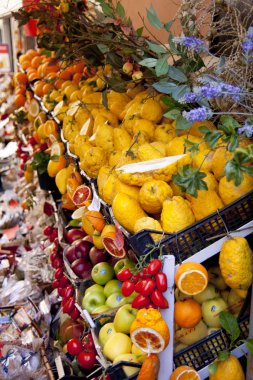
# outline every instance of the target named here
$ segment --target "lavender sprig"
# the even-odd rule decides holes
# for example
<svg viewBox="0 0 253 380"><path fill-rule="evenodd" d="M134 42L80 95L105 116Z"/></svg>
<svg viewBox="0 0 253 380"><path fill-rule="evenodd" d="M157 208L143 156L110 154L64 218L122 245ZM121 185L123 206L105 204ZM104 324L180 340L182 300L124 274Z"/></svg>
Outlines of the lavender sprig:
<svg viewBox="0 0 253 380"><path fill-rule="evenodd" d="M204 107L199 107L191 110L187 112L188 111L183 111L182 116L186 118L188 122L193 123L196 121L202 121L208 119L212 117L213 113L211 110L206 107L202 106Z"/></svg>
<svg viewBox="0 0 253 380"><path fill-rule="evenodd" d="M204 41L195 37L192 37L185 36L181 37L174 37L173 40L174 43L181 45L194 51L198 53L205 52L209 51L208 50L206 46Z"/></svg>
<svg viewBox="0 0 253 380"><path fill-rule="evenodd" d="M251 25L248 30L245 37L246 37L242 45L242 49L245 56L247 62L249 62L253 57L253 28Z"/></svg>
<svg viewBox="0 0 253 380"><path fill-rule="evenodd" d="M243 126L239 128L238 127L237 133L241 135L243 134L244 135L248 138L249 138L253 137L253 125L247 124L247 122L245 122L244 126Z"/></svg>

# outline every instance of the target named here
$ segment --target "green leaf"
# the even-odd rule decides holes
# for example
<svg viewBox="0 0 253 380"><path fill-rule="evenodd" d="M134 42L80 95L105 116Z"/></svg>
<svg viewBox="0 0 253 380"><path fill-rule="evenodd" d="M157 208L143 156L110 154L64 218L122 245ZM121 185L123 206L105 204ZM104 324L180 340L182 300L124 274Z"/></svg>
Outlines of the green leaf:
<svg viewBox="0 0 253 380"><path fill-rule="evenodd" d="M227 351L219 351L218 356L219 361L225 361L230 355L231 354Z"/></svg>
<svg viewBox="0 0 253 380"><path fill-rule="evenodd" d="M218 142L218 141L222 136L223 135L222 132L218 131L214 131L207 129L209 128L205 126L201 126L198 128L200 132L204 134L204 140L208 143L209 147L214 148L215 148Z"/></svg>
<svg viewBox="0 0 253 380"><path fill-rule="evenodd" d="M170 119L174 119L174 120L178 118L181 114L181 113L180 109L175 108L173 109L172 109L164 114L163 116L166 117Z"/></svg>
<svg viewBox="0 0 253 380"><path fill-rule="evenodd" d="M152 42L148 41L147 42L147 43L150 49L154 52L158 54L165 53L166 51L166 49L162 46Z"/></svg>
<svg viewBox="0 0 253 380"><path fill-rule="evenodd" d="M176 132L178 133L183 130L186 130L191 128L191 123L188 122L187 119L186 119L181 115L179 115L176 119Z"/></svg>
<svg viewBox="0 0 253 380"><path fill-rule="evenodd" d="M108 52L109 52L109 50L108 46L107 46L103 44L97 44L98 49L104 54Z"/></svg>
<svg viewBox="0 0 253 380"><path fill-rule="evenodd" d="M153 86L157 91L166 94L171 94L173 90L177 85L174 83L172 83L160 81L161 82L154 83Z"/></svg>
<svg viewBox="0 0 253 380"><path fill-rule="evenodd" d="M227 115L223 115L220 117L220 121L223 126L228 127L233 127L235 129L239 128L242 126L231 116Z"/></svg>
<svg viewBox="0 0 253 380"><path fill-rule="evenodd" d="M47 58L51 57L52 52L48 50L44 49L41 54L41 55L45 55Z"/></svg>
<svg viewBox="0 0 253 380"><path fill-rule="evenodd" d="M217 362L214 362L210 364L208 368L209 368L209 372L212 376L213 375L216 373L218 366L217 367Z"/></svg>
<svg viewBox="0 0 253 380"><path fill-rule="evenodd" d="M180 83L184 83L188 80L187 76L183 73L183 71L178 68L177 68L173 66L169 66L168 75L170 78Z"/></svg>
<svg viewBox="0 0 253 380"><path fill-rule="evenodd" d="M158 29L160 29L164 26L163 25L160 20L152 4L151 5L149 9L147 9L147 17L152 26L153 26Z"/></svg>
<svg viewBox="0 0 253 380"><path fill-rule="evenodd" d="M206 177L206 173L202 172L199 171L199 169L191 167L190 165L185 165L180 167L177 173L172 176L172 181L182 189L182 191L187 193L195 197L197 197L198 190L207 190L208 188L206 182L202 179Z"/></svg>
<svg viewBox="0 0 253 380"><path fill-rule="evenodd" d="M230 152L234 152L237 147L238 147L239 143L239 136L237 135L232 135L229 140L227 147L227 150Z"/></svg>
<svg viewBox="0 0 253 380"><path fill-rule="evenodd" d="M52 155L50 158L50 160L55 162L59 161L60 156L58 155Z"/></svg>
<svg viewBox="0 0 253 380"><path fill-rule="evenodd" d="M167 111L173 110L171 109L175 108L182 109L183 106L172 98L173 97L168 96L164 95L166 96L161 96L160 100L168 107L168 109Z"/></svg>
<svg viewBox="0 0 253 380"><path fill-rule="evenodd" d="M187 85L177 85L173 90L171 94L174 99L176 100L180 100L184 95L190 91L190 87Z"/></svg>
<svg viewBox="0 0 253 380"><path fill-rule="evenodd" d="M166 74L167 74L168 68L167 55L164 55L164 56L158 59L155 67L156 75L158 76L162 76Z"/></svg>
<svg viewBox="0 0 253 380"><path fill-rule="evenodd" d="M174 22L174 20L172 20L164 24L164 26L165 30L169 32Z"/></svg>
<svg viewBox="0 0 253 380"><path fill-rule="evenodd" d="M146 58L139 62L140 65L150 68L155 67L157 62L157 59L153 58Z"/></svg>
<svg viewBox="0 0 253 380"><path fill-rule="evenodd" d="M141 37L143 33L144 27L141 27L137 29L136 32L138 37Z"/></svg>
<svg viewBox="0 0 253 380"><path fill-rule="evenodd" d="M253 354L253 338L249 338L243 342L246 342L246 346L248 351L252 356Z"/></svg>
<svg viewBox="0 0 253 380"><path fill-rule="evenodd" d="M101 7L103 12L106 16L110 16L111 18L113 16L113 12L111 8L108 4L104 3L101 3Z"/></svg>
<svg viewBox="0 0 253 380"><path fill-rule="evenodd" d="M219 318L222 328L225 329L231 340L231 344L232 344L238 339L240 335L240 331L238 323L236 318L232 314L228 312L223 311L219 314Z"/></svg>
<svg viewBox="0 0 253 380"><path fill-rule="evenodd" d="M116 8L116 13L122 18L124 18L125 14L125 10L121 3L119 2L118 1Z"/></svg>
<svg viewBox="0 0 253 380"><path fill-rule="evenodd" d="M195 143L189 140L190 139L185 139L185 146L187 147L187 151L191 152L191 154L194 154L199 152L199 147L200 143Z"/></svg>

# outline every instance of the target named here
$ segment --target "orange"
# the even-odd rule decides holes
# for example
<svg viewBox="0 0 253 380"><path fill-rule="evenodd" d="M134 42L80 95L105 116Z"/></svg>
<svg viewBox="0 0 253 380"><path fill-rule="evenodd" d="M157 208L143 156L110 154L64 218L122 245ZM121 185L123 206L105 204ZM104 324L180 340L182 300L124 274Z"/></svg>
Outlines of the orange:
<svg viewBox="0 0 253 380"><path fill-rule="evenodd" d="M24 61L23 61L21 65L24 70L28 69L30 66L30 61L28 60Z"/></svg>
<svg viewBox="0 0 253 380"><path fill-rule="evenodd" d="M28 80L31 81L37 79L41 78L40 77L37 71L35 72L29 73L28 76Z"/></svg>
<svg viewBox="0 0 253 380"><path fill-rule="evenodd" d="M67 70L64 70L60 72L58 77L60 78L58 79L69 80L72 78L72 74L71 71L70 71L66 69Z"/></svg>
<svg viewBox="0 0 253 380"><path fill-rule="evenodd" d="M15 92L16 95L20 94L24 95L26 92L26 87L25 85L21 85L21 86L16 87Z"/></svg>
<svg viewBox="0 0 253 380"><path fill-rule="evenodd" d="M28 59L32 60L32 58L38 55L38 52L37 51L33 49L29 49L25 54Z"/></svg>
<svg viewBox="0 0 253 380"><path fill-rule="evenodd" d="M44 88L45 82L41 80L39 81L37 81L34 86L34 92L37 96L42 97L44 95L43 90L43 86Z"/></svg>
<svg viewBox="0 0 253 380"><path fill-rule="evenodd" d="M67 181L66 187L67 189L67 193L69 197L71 200L72 202L72 197L77 187L81 185L83 183L81 175L80 175L76 169L74 169L70 175Z"/></svg>
<svg viewBox="0 0 253 380"><path fill-rule="evenodd" d="M58 172L62 169L66 167L67 162L65 157L63 156L59 156L59 158L55 160L49 160L47 168L48 173L50 177L55 177Z"/></svg>
<svg viewBox="0 0 253 380"><path fill-rule="evenodd" d="M106 222L104 217L102 213L98 211L87 211L83 214L82 221L82 226L88 235L92 236L94 232L94 230L101 232L105 226Z"/></svg>
<svg viewBox="0 0 253 380"><path fill-rule="evenodd" d="M58 73L57 72L53 72L48 74L47 74L45 78L48 79L52 79L57 77L58 75Z"/></svg>
<svg viewBox="0 0 253 380"><path fill-rule="evenodd" d="M15 104L17 107L21 107L25 105L26 99L24 95L20 94L18 95L16 95L15 98Z"/></svg>
<svg viewBox="0 0 253 380"><path fill-rule="evenodd" d="M86 205L87 200L91 200L92 199L92 195L91 188L84 184L77 187L72 197L72 200L74 204L78 207L80 207Z"/></svg>
<svg viewBox="0 0 253 380"><path fill-rule="evenodd" d="M28 81L27 75L26 74L21 72L17 72L14 76L15 81L16 83L25 85Z"/></svg>
<svg viewBox="0 0 253 380"><path fill-rule="evenodd" d="M134 345L146 353L150 354L153 353L160 353L166 348L169 343L170 338L170 334L169 329L166 322L163 318L161 313L158 310L151 308L147 309L140 309L137 314L135 319L132 324L130 330L131 339Z"/></svg>
<svg viewBox="0 0 253 380"><path fill-rule="evenodd" d="M160 362L159 358L157 354L152 354L148 356L147 356L144 361L141 368L137 378L137 380L155 380L157 379L160 367Z"/></svg>
<svg viewBox="0 0 253 380"><path fill-rule="evenodd" d="M84 62L80 62L75 64L74 63L73 70L75 73L82 73L85 66L85 63Z"/></svg>
<svg viewBox="0 0 253 380"><path fill-rule="evenodd" d="M56 134L58 127L57 129L57 125L55 121L53 120L47 120L44 125L44 132L46 137L49 137L51 133L52 134Z"/></svg>
<svg viewBox="0 0 253 380"><path fill-rule="evenodd" d="M201 264L193 262L187 262L180 265L176 271L175 276L175 282L180 291L188 295L195 295L201 293L206 287L208 283L208 273L205 267Z"/></svg>
<svg viewBox="0 0 253 380"><path fill-rule="evenodd" d="M35 56L31 61L31 67L37 69L39 67L42 62L43 58L40 56Z"/></svg>
<svg viewBox="0 0 253 380"><path fill-rule="evenodd" d="M82 74L78 72L74 74L72 80L76 83L78 84L81 80L82 76Z"/></svg>
<svg viewBox="0 0 253 380"><path fill-rule="evenodd" d="M44 83L43 90L43 94L46 95L50 93L50 92L54 90L54 86L52 84L46 83L45 85Z"/></svg>
<svg viewBox="0 0 253 380"><path fill-rule="evenodd" d="M65 81L61 79L57 79L54 83L54 85L56 89L60 89Z"/></svg>
<svg viewBox="0 0 253 380"><path fill-rule="evenodd" d="M171 375L169 380L199 380L201 379L198 373L194 368L187 366L181 366L177 368L176 369Z"/></svg>
<svg viewBox="0 0 253 380"><path fill-rule="evenodd" d="M67 193L63 195L62 196L62 207L69 210L75 210L76 207L75 206L67 194Z"/></svg>
<svg viewBox="0 0 253 380"><path fill-rule="evenodd" d="M174 317L175 323L179 325L181 327L188 328L192 328L196 326L200 321L202 317L202 312L200 304L196 301L192 299L188 299L181 301L177 301L175 302L174 311Z"/></svg>
<svg viewBox="0 0 253 380"><path fill-rule="evenodd" d="M121 235L119 238L119 242L116 233L116 227L113 225L106 225L103 230L102 233L102 240L103 246L106 250L111 256L119 258L123 258L126 256L126 252L124 248L124 239L121 240Z"/></svg>
<svg viewBox="0 0 253 380"><path fill-rule="evenodd" d="M69 80L66 81L65 80L61 87L62 90L65 90L65 88L71 85L72 83L73 85L73 82Z"/></svg>

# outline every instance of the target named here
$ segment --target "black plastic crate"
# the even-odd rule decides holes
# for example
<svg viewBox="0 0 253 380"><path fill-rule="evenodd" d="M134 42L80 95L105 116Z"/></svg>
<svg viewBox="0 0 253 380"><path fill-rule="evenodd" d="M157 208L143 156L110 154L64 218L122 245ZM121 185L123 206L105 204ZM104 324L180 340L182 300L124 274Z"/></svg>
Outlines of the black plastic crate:
<svg viewBox="0 0 253 380"><path fill-rule="evenodd" d="M176 367L184 365L192 366L198 371L203 368L212 363L218 356L219 352L226 349L229 345L229 338L223 330L220 330L211 334L207 337L188 347L182 350L174 355L174 363ZM239 339L239 340L248 338L249 330L249 318L247 317L239 322L239 325L241 333Z"/></svg>
<svg viewBox="0 0 253 380"><path fill-rule="evenodd" d="M138 376L138 373L129 377L127 376L126 375L123 369L123 366L126 366L140 368L141 366L141 364L129 362L122 361L120 362L115 364L109 367L108 368L106 372L109 374L112 380L136 380Z"/></svg>
<svg viewBox="0 0 253 380"><path fill-rule="evenodd" d="M147 230L143 230L134 235L129 235L128 238L130 244L134 251L140 256L144 255L150 251L150 246L158 248L153 251L154 254L159 251L159 247L162 246L164 254L173 254L176 258L176 262L177 264L185 260L201 250L212 244L221 238L219 235L227 233L226 226L229 231L234 231L241 227L253 219L253 190L244 196L227 206L209 216L174 234L166 234L166 237L158 243L154 243L150 233L155 231Z"/></svg>

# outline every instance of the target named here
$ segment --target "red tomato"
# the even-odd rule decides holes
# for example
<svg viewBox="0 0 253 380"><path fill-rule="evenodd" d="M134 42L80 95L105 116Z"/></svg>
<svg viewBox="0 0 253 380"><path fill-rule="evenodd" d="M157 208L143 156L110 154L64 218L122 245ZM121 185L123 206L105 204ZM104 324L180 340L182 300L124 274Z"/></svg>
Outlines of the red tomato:
<svg viewBox="0 0 253 380"><path fill-rule="evenodd" d="M84 349L85 350L90 351L95 350L95 347L93 339L91 334L89 334L85 336L84 337L82 341L82 345Z"/></svg>
<svg viewBox="0 0 253 380"><path fill-rule="evenodd" d="M150 301L149 297L141 296L143 295L138 295L132 302L132 307L138 309L145 308L150 302Z"/></svg>
<svg viewBox="0 0 253 380"><path fill-rule="evenodd" d="M63 267L63 260L61 258L57 258L53 260L52 265L53 268L56 269Z"/></svg>
<svg viewBox="0 0 253 380"><path fill-rule="evenodd" d="M141 287L140 294L146 297L147 296L148 296L154 291L156 287L156 282L151 279L147 279L149 280L142 280L141 283Z"/></svg>
<svg viewBox="0 0 253 380"><path fill-rule="evenodd" d="M147 268L149 276L150 275L154 275L158 273L161 269L162 268L162 264L161 260L157 259L153 259L148 265Z"/></svg>
<svg viewBox="0 0 253 380"><path fill-rule="evenodd" d="M69 354L73 356L77 356L82 350L82 346L81 342L77 339L75 338L71 338L67 343L67 349Z"/></svg>
<svg viewBox="0 0 253 380"><path fill-rule="evenodd" d="M69 314L70 316L73 320L77 320L79 318L80 314L79 310L74 306L74 308L70 314Z"/></svg>
<svg viewBox="0 0 253 380"><path fill-rule="evenodd" d="M52 283L52 288L55 289L59 288L60 284L58 280L56 278Z"/></svg>
<svg viewBox="0 0 253 380"><path fill-rule="evenodd" d="M81 351L78 356L77 360L80 367L86 370L91 370L94 366L96 362L96 352L93 350L90 352Z"/></svg>
<svg viewBox="0 0 253 380"><path fill-rule="evenodd" d="M126 269L124 269L119 272L118 271L117 278L117 279L121 281L125 281L129 280L132 276L132 274L128 268Z"/></svg>
<svg viewBox="0 0 253 380"><path fill-rule="evenodd" d="M74 294L74 290L73 286L70 285L65 288L65 293L64 298L65 298L69 299L68 298L73 296Z"/></svg>
<svg viewBox="0 0 253 380"><path fill-rule="evenodd" d="M58 280L62 277L63 273L64 273L63 268L58 268L55 273L55 279L59 279Z"/></svg>
<svg viewBox="0 0 253 380"><path fill-rule="evenodd" d="M74 310L75 304L75 299L74 297L70 297L68 301L65 304L63 308L63 312L68 314L72 312Z"/></svg>
<svg viewBox="0 0 253 380"><path fill-rule="evenodd" d="M164 292L166 291L168 287L167 282L167 277L165 273L159 272L161 273L157 273L155 277L156 284L157 288L160 292Z"/></svg>
<svg viewBox="0 0 253 380"><path fill-rule="evenodd" d="M67 278L64 274L60 280L60 287L64 287L63 288L67 286L67 284L68 286L70 282L68 278Z"/></svg>
<svg viewBox="0 0 253 380"><path fill-rule="evenodd" d="M162 309L164 309L168 308L168 302L167 300L157 288L151 295L151 300L154 304L156 306Z"/></svg>
<svg viewBox="0 0 253 380"><path fill-rule="evenodd" d="M125 281L122 285L121 290L123 295L126 297L130 296L133 292L135 288L135 284L134 283L129 281Z"/></svg>

